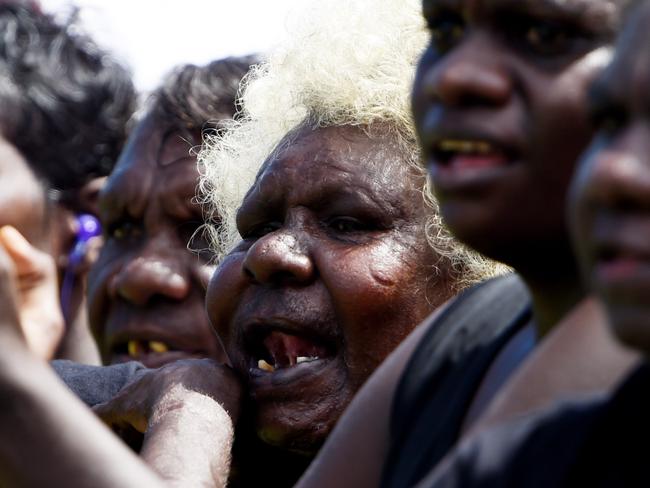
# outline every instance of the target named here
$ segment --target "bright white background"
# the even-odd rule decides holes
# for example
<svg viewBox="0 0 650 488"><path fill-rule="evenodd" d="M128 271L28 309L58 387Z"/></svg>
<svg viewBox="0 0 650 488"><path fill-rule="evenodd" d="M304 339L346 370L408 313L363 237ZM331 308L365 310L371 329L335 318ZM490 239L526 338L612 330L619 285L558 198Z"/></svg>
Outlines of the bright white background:
<svg viewBox="0 0 650 488"><path fill-rule="evenodd" d="M80 8L82 26L103 47L111 51L132 69L136 85L140 90L147 91L155 88L163 75L175 65L185 63L203 64L230 55L240 55L270 50L283 36L287 12L299 4L299 0L41 0L44 9L49 12L67 13L72 3Z"/></svg>

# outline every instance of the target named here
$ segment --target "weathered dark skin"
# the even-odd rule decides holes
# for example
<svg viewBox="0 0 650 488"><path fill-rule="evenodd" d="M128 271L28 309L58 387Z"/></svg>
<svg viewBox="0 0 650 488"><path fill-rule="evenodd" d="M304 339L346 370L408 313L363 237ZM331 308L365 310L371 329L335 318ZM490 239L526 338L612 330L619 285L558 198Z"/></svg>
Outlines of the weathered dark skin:
<svg viewBox="0 0 650 488"><path fill-rule="evenodd" d="M207 298L208 312L235 369L245 378L254 413L257 433L265 442L285 449L313 453L319 447L350 400L367 377L422 319L452 294L443 272L437 279L433 267L437 258L425 240L424 225L428 212L421 196L422 178L402 162L396 150L379 137L369 138L361 128L331 127L314 130L307 128L299 129L290 146L265 163L256 185L247 195L236 219L243 240L221 265L210 282ZM304 346L306 356L313 347L322 360L292 368L280 368L271 373L258 369L258 360L270 334L275 331L306 339L312 346Z"/></svg>
<svg viewBox="0 0 650 488"><path fill-rule="evenodd" d="M189 152L193 145L200 143L200 136L166 131L164 124L149 115L144 118L134 130L100 198L99 209L105 232L105 243L97 262L88 278L90 324L99 344L102 357L106 364L137 359L152 368L177 359L208 357L223 363L226 359L219 342L209 325L204 304L205 288L214 268L208 264L209 256L192 253L186 248L194 232L203 222L200 206L194 200L198 178L196 159ZM171 350L161 353L147 351L150 341L163 342ZM199 249L207 249L207 243L195 238L189 245ZM139 342L136 351L129 354L129 340Z"/></svg>
<svg viewBox="0 0 650 488"><path fill-rule="evenodd" d="M615 59L591 89L590 106L598 132L581 164L573 186L570 207L573 233L584 276L605 306L616 336L626 344L646 354L650 353L650 333L648 329L648 318L650 314L650 155L650 117L648 110L650 99L650 68L648 61L650 54L650 34L647 27L650 20L650 10L647 3L640 2L640 6L632 11L617 48Z"/></svg>

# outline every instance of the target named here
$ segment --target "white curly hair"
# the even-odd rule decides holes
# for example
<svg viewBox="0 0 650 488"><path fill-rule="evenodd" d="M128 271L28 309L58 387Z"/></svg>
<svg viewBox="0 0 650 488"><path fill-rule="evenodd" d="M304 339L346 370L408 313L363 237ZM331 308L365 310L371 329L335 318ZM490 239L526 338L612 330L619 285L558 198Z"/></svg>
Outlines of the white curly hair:
<svg viewBox="0 0 650 488"><path fill-rule="evenodd" d="M307 123L314 127L337 126L354 126L369 127L378 122L392 133L405 154L405 161L424 175L410 110L410 94L417 60L426 46L428 36L420 10L420 0L318 0L307 3L306 8L287 21L289 36L264 62L253 67L241 84L239 117L217 135L207 138L198 158L201 173L200 192L208 213L215 224L206 226L218 259L223 258L240 239L235 222L236 212L263 163L275 150L288 133ZM438 267L454 270L453 277L459 288L503 272L505 268L473 252L453 239L441 222L428 182L421 194L432 211L425 230L429 243L447 265Z"/></svg>

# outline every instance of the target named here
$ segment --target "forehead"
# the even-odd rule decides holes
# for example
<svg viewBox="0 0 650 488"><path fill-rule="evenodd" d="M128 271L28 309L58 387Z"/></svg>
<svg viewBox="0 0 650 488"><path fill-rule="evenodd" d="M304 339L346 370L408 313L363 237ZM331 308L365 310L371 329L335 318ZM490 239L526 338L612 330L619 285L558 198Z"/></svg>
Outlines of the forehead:
<svg viewBox="0 0 650 488"><path fill-rule="evenodd" d="M408 170L404 157L398 146L388 134L375 131L369 132L360 127L346 127L303 128L287 136L264 164L251 191L260 194L297 193L301 191L311 193L345 185L360 185L378 190L396 189L400 191L411 186L413 180L407 176ZM288 185L289 180L294 183L304 182L309 184L295 185Z"/></svg>
<svg viewBox="0 0 650 488"><path fill-rule="evenodd" d="M625 23L618 40L613 60L604 72L592 86L591 95L591 103L598 103L602 100L607 100L611 102L624 103L631 105L634 110L650 110L650 28L650 3L644 2L636 2L636 6L628 12Z"/></svg>
<svg viewBox="0 0 650 488"><path fill-rule="evenodd" d="M534 16L538 14L542 15L559 16L574 15L605 23L615 22L621 7L626 4L629 0L423 0L423 7L425 12L429 9L447 8L461 11L468 17L478 20L492 13L503 9L514 10Z"/></svg>
<svg viewBox="0 0 650 488"><path fill-rule="evenodd" d="M127 206L132 214L138 214L147 206L153 204L176 204L176 200L183 200L193 197L196 191L198 172L196 158L190 151L196 141L188 139L187 135L176 132L168 132L163 124L158 123L153 117L147 115L135 128L113 172L110 176L102 195L103 207L122 208Z"/></svg>

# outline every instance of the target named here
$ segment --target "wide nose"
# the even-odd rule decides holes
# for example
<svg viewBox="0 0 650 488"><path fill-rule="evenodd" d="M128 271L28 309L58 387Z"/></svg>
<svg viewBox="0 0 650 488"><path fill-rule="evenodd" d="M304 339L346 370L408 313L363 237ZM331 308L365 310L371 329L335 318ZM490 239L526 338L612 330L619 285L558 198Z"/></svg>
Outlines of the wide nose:
<svg viewBox="0 0 650 488"><path fill-rule="evenodd" d="M162 249L160 243L153 244L149 243L140 253L127 263L113 276L109 285L109 293L114 297L119 297L137 306L145 306L156 297L180 301L187 297L191 289L190 274L183 256L176 255L182 251L170 248Z"/></svg>
<svg viewBox="0 0 650 488"><path fill-rule="evenodd" d="M461 106L498 106L506 103L512 94L513 82L511 74L507 68L501 48L485 33L477 32L468 35L462 43L436 62L431 64L425 73L421 73L424 92L425 96L432 98L448 106L456 107Z"/></svg>
<svg viewBox="0 0 650 488"><path fill-rule="evenodd" d="M580 166L574 182L574 186L580 195L583 204L615 210L625 210L636 208L648 208L650 201L650 128L638 124L630 127L624 133L619 135L615 143L611 143L608 147L600 147L596 143L592 152L586 155Z"/></svg>
<svg viewBox="0 0 650 488"><path fill-rule="evenodd" d="M291 284L307 284L312 280L315 274L314 264L304 237L299 233L291 233L280 230L266 235L255 242L247 252L243 264L243 271L251 279L260 284L282 285Z"/></svg>

